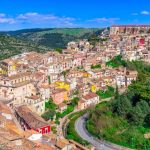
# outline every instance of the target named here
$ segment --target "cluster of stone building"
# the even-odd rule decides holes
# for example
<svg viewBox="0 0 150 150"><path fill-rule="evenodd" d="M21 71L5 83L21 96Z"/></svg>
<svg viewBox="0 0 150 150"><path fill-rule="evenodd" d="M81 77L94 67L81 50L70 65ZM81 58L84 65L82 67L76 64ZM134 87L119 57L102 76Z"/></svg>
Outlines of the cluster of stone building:
<svg viewBox="0 0 150 150"><path fill-rule="evenodd" d="M123 57L124 57L124 59L132 61L133 60L143 60L149 62L150 54L150 25L119 25L121 26L115 25L110 28L110 35L111 43L115 49L118 49Z"/></svg>
<svg viewBox="0 0 150 150"><path fill-rule="evenodd" d="M88 150L87 148L72 140L61 139L57 140L57 137L53 134L46 134L50 132L50 125L40 117L36 114L31 111L27 106L23 105L15 108L14 113L11 110L7 105L2 102L0 102L0 148L4 150L69 150L67 149L74 150ZM27 130L21 130L21 126Z"/></svg>
<svg viewBox="0 0 150 150"><path fill-rule="evenodd" d="M20 104L25 104L29 106L35 112L40 114L44 113L45 109L45 102L51 97L55 104L59 105L65 101L69 101L73 96L74 91L79 90L81 100L86 95L95 93L98 90L107 90L107 86L120 87L126 87L130 84L132 80L135 80L137 76L137 72L133 71L126 70L126 68L121 67L116 69L106 66L106 62L110 60L118 54L118 52L114 50L112 51L107 50L103 52L99 52L90 50L82 51L71 49L67 49L63 51L63 54L59 54L56 52L49 52L45 54L38 53L34 52L26 53L1 61L0 66L1 70L0 83L0 98L5 101L8 101L9 105L13 107ZM97 69L91 69L91 66L98 65L96 64L101 64L101 68ZM93 101L90 97L86 100Z"/></svg>
<svg viewBox="0 0 150 150"><path fill-rule="evenodd" d="M25 150L29 150L33 149L38 150L54 150L53 144L52 146L50 142L48 144L44 143L43 140L47 141L49 138L45 136L45 137L41 134L35 131L41 129L41 133L43 131L44 133L43 126L51 127L49 125L36 114L34 113L25 106L21 106L16 109L18 109L17 113L20 114L18 116L18 120L22 123L20 124L19 124L14 116L14 114L16 115L16 113L15 113L13 113L9 107L5 104L2 102L0 102L0 147L5 150L20 150L18 149ZM29 121L27 121L29 126L27 127L31 130L25 130L27 131L21 130L20 125L25 127L28 124L23 123L25 118L26 119ZM23 109L23 114L21 109ZM22 117L20 116L25 115Z"/></svg>
<svg viewBox="0 0 150 150"><path fill-rule="evenodd" d="M3 116L4 120L8 121L7 117L10 117L12 122L12 116L17 119L23 131L33 131L44 135L51 132L51 126L39 116L45 112L45 103L51 98L56 105L58 105L59 111L62 112L67 108L67 103L73 98L77 96L80 98L76 109L81 110L97 104L101 101L100 97L95 93L100 90L105 92L108 86L116 88L116 86L120 89L126 89L137 77L137 72L135 71L128 70L124 67L113 68L106 65L106 62L113 59L116 55L122 55L125 59L132 60L138 60L140 59L149 60L149 52L150 40L148 35L145 31L140 34L137 30L140 27L132 27L134 30L128 27L113 26L110 30L110 39L96 44L96 46L92 46L87 40L76 42L69 42L67 49L63 50L62 54L52 51L43 54L41 53L33 52L25 53L0 61L0 101L4 102L0 106L11 108L12 112L10 111ZM68 146L77 147L84 150L84 148L73 141L65 141L56 143L54 144L58 147ZM91 67L97 65L101 65L96 69ZM24 140L22 136L20 140Z"/></svg>

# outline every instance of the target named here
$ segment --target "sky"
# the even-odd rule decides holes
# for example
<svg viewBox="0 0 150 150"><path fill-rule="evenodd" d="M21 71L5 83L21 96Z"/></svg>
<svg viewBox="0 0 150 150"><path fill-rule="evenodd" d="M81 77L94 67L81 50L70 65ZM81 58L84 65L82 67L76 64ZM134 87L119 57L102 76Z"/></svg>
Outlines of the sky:
<svg viewBox="0 0 150 150"><path fill-rule="evenodd" d="M150 0L1 0L0 5L0 31L14 30L30 28L66 28L64 27L73 28L77 27L92 28L98 28L110 26L116 24L150 24Z"/></svg>

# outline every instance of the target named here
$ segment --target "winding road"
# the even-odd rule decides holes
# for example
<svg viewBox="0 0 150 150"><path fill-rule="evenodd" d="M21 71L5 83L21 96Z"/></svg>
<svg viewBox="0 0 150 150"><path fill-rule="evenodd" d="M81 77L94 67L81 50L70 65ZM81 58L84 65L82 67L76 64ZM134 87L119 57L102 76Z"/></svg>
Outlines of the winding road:
<svg viewBox="0 0 150 150"><path fill-rule="evenodd" d="M85 120L86 122L85 118L89 115L86 114L85 115L77 119L77 121L75 123L75 129L79 136L83 139L87 141L97 149L95 150L130 150L127 148L123 148L119 146L114 144L108 143L104 141L99 140L95 138L87 132L86 128L85 127Z"/></svg>

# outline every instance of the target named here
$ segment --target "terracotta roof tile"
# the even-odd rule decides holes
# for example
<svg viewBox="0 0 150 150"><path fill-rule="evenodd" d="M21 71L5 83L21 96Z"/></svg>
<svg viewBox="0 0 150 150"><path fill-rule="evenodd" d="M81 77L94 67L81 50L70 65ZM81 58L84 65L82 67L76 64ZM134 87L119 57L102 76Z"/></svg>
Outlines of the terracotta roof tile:
<svg viewBox="0 0 150 150"><path fill-rule="evenodd" d="M16 108L15 109L17 113L18 113L21 118L23 118L30 127L31 129L35 129L46 126L49 124L45 121L44 120L44 119L39 116L31 111L26 105L21 105L23 106L20 106Z"/></svg>

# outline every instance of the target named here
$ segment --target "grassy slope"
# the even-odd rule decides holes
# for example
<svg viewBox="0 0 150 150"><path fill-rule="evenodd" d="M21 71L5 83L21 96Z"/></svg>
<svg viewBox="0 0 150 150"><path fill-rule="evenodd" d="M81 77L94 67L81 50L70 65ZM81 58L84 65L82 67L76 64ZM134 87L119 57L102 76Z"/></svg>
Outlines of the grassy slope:
<svg viewBox="0 0 150 150"><path fill-rule="evenodd" d="M109 107L108 103L103 103L98 105L94 111L91 115L89 120L87 121L86 126L86 127L91 134L99 138L101 138L109 141L113 143L127 147L133 148L133 147L138 150L140 150L150 146L150 141L145 139L143 135L145 134L143 133L148 133L150 130L150 129L142 126L132 126L124 119L116 115L114 115ZM146 142L146 146L145 144Z"/></svg>

